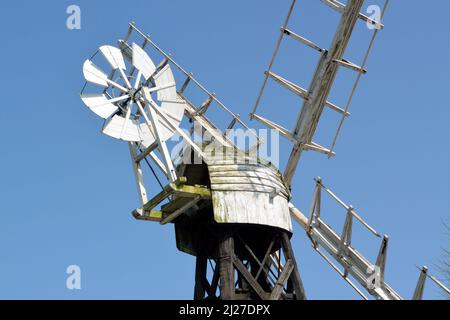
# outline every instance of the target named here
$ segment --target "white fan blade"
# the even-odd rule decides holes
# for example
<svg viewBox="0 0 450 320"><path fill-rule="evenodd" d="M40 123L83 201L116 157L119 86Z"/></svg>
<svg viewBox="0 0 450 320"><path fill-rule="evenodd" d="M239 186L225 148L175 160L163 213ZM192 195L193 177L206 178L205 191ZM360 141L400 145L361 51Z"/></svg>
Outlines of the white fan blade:
<svg viewBox="0 0 450 320"><path fill-rule="evenodd" d="M128 94L117 98L109 99L103 94L82 94L81 99L90 110L102 118L105 119L109 118L113 113L117 112L118 108L114 103L128 99L129 98Z"/></svg>
<svg viewBox="0 0 450 320"><path fill-rule="evenodd" d="M134 43L132 44L133 54L132 61L133 59L133 65L137 70L141 72L145 79L147 80L153 75L156 70L156 68L153 62L145 51L138 45Z"/></svg>
<svg viewBox="0 0 450 320"><path fill-rule="evenodd" d="M141 146L144 146L142 147L147 148L151 146L156 140L153 134L148 125L144 123L140 125L141 135Z"/></svg>
<svg viewBox="0 0 450 320"><path fill-rule="evenodd" d="M104 127L102 131L105 134L114 138L119 139L126 141L133 142L141 142L141 137L140 128L138 122L115 115ZM125 131L121 130L125 127L123 126L127 127Z"/></svg>
<svg viewBox="0 0 450 320"><path fill-rule="evenodd" d="M129 123L129 121L131 113L133 102L134 101L130 100L127 106L127 111L124 119L126 120L123 122L123 126L120 135L123 136L127 130L127 126Z"/></svg>
<svg viewBox="0 0 450 320"><path fill-rule="evenodd" d="M163 101L161 104L161 108L165 113L171 120L173 122L177 122L179 127L179 124L182 120L184 116L185 110L185 102L183 101Z"/></svg>
<svg viewBox="0 0 450 320"><path fill-rule="evenodd" d="M175 84L175 80L171 69L169 64L168 64L154 76L156 86L162 88L166 88L157 91L157 99L160 101L177 101L177 92Z"/></svg>
<svg viewBox="0 0 450 320"><path fill-rule="evenodd" d="M120 49L117 48L112 46L111 46L106 45L99 48L100 51L106 59L109 62L113 69L119 69L126 70L126 67L124 59Z"/></svg>
<svg viewBox="0 0 450 320"><path fill-rule="evenodd" d="M87 81L104 87L108 87L108 76L103 72L96 66L95 66L91 60L86 60L83 66L83 73L86 80Z"/></svg>
<svg viewBox="0 0 450 320"><path fill-rule="evenodd" d="M96 84L97 84L103 87L107 87L111 85L120 90L123 92L128 92L128 89L113 81L109 79L107 75L96 66L95 65L91 60L86 60L83 66L83 71L86 81Z"/></svg>
<svg viewBox="0 0 450 320"><path fill-rule="evenodd" d="M163 86L159 86L150 88L149 91L150 93L155 92L166 89L171 87L175 87L176 86L175 82L173 82L168 84L167 84Z"/></svg>

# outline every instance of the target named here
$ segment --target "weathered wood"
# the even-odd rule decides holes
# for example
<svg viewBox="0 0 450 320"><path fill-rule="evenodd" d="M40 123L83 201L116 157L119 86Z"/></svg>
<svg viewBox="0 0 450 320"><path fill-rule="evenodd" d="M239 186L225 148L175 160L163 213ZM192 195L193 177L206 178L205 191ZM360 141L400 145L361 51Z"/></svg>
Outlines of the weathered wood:
<svg viewBox="0 0 450 320"><path fill-rule="evenodd" d="M272 275L276 277L275 274L273 274L272 270L265 265L264 262L261 262L247 243L240 237L239 238L240 242L241 241L245 248L250 254L253 259L258 265L260 269L259 270L257 274L259 276L261 269L265 271L267 275L269 272L269 270L272 274ZM269 249L268 252L270 256L270 251L273 245L273 240L269 246ZM258 276L257 277L256 275L255 279L258 280Z"/></svg>
<svg viewBox="0 0 450 320"><path fill-rule="evenodd" d="M203 300L205 296L206 289L205 286L207 267L207 258L204 256L197 256L196 261L195 281L194 296L194 300Z"/></svg>
<svg viewBox="0 0 450 320"><path fill-rule="evenodd" d="M310 223L307 217L298 209L291 203L289 203L289 209L291 217L306 231L308 231Z"/></svg>
<svg viewBox="0 0 450 320"><path fill-rule="evenodd" d="M290 259L288 259L286 264L283 269L283 270L278 279L270 296L270 300L279 300L283 290L285 284L288 279L293 271L295 267L293 261Z"/></svg>
<svg viewBox="0 0 450 320"><path fill-rule="evenodd" d="M176 189L177 185L181 185L182 183L186 183L186 178L182 177L175 182L176 183L171 183L166 186L162 191L143 206L144 210L151 210L157 206L163 201L171 195L173 194L174 189Z"/></svg>
<svg viewBox="0 0 450 320"><path fill-rule="evenodd" d="M316 44L308 39L305 38L286 28L281 28L281 31L285 34L296 40L305 45L321 53L325 52L325 49L324 49L320 47Z"/></svg>
<svg viewBox="0 0 450 320"><path fill-rule="evenodd" d="M329 51L323 53L317 67L309 90L309 99L305 100L302 108L298 116L296 125L293 134L297 141L291 153L285 172L286 183L291 184L291 183L303 149L302 144L309 144L311 142L316 130L326 102L337 74L339 66L333 60L342 60L346 47L347 47L355 25L358 19L364 0L349 0L343 11L340 23Z"/></svg>
<svg viewBox="0 0 450 320"><path fill-rule="evenodd" d="M174 212L188 203L192 201L193 198L189 197L173 197L171 201L161 207L161 211L166 214L166 215L171 213Z"/></svg>
<svg viewBox="0 0 450 320"><path fill-rule="evenodd" d="M208 187L195 185L195 186L186 185L187 181L185 177L181 177L173 183L168 184L161 192L145 204L144 204L143 208L139 209L133 211L133 215L137 220L157 221L163 224L173 221L177 217L182 214L193 205L203 199L207 199L211 198L211 192ZM176 196L176 200L162 207L162 211L152 210L171 196Z"/></svg>
<svg viewBox="0 0 450 320"><path fill-rule="evenodd" d="M132 212L133 217L137 220L148 221L155 222L159 222L162 220L163 214L161 211L155 210L145 211L142 209L137 209Z"/></svg>
<svg viewBox="0 0 450 320"><path fill-rule="evenodd" d="M328 149L316 143L313 142L309 143L305 143L300 146L305 150L310 150L327 155L331 156L329 157L334 157L335 155L336 154L329 149Z"/></svg>
<svg viewBox="0 0 450 320"><path fill-rule="evenodd" d="M196 114L194 115L199 115L201 116L206 113L208 109L213 101L213 96L209 96L204 103L196 110Z"/></svg>
<svg viewBox="0 0 450 320"><path fill-rule="evenodd" d="M278 75L271 71L266 73L275 81L281 85L295 94L306 100L309 100L308 96L309 94L307 90L294 83L289 81Z"/></svg>
<svg viewBox="0 0 450 320"><path fill-rule="evenodd" d="M181 94L183 94L186 89L188 86L191 80L191 75L188 75L179 92Z"/></svg>
<svg viewBox="0 0 450 320"><path fill-rule="evenodd" d="M306 300L306 296L302 281L298 270L296 261L294 256L289 237L287 233L283 233L281 237L283 253L287 261L291 260L294 265L294 269L291 274L290 281L292 281L292 285L295 291L295 295L298 300Z"/></svg>
<svg viewBox="0 0 450 320"><path fill-rule="evenodd" d="M274 229L267 230L260 235L266 240L247 243L248 239L244 235L248 236L249 228L222 226L217 230L216 247L214 254L215 266L212 279L208 277L206 270L207 260L204 253L198 252L196 271L196 284L194 296L199 299L216 299L216 291L220 285L220 300L251 299L272 300L289 299L304 299L304 293L303 288L290 244L289 233ZM282 265L279 259L275 262L270 258L275 246L283 250L286 263ZM278 273L273 271L271 266L273 262L279 269Z"/></svg>
<svg viewBox="0 0 450 320"><path fill-rule="evenodd" d="M216 298L216 292L219 284L220 276L219 267L217 261L214 270L213 277L211 281L211 284L209 289L208 294L210 298Z"/></svg>
<svg viewBox="0 0 450 320"><path fill-rule="evenodd" d="M234 300L235 296L234 271L233 265L234 253L234 240L233 236L231 232L225 232L223 236L222 240L219 245L219 264L220 282L221 300Z"/></svg>
<svg viewBox="0 0 450 320"><path fill-rule="evenodd" d="M139 163L152 153L157 147L157 143L155 142L142 151L141 152L140 154L135 154L134 153L133 158L136 163ZM163 165L164 170L166 170L166 169Z"/></svg>
<svg viewBox="0 0 450 320"><path fill-rule="evenodd" d="M341 13L344 11L346 5L336 0L320 0L323 2L333 9ZM367 23L371 24L374 28L380 30L384 28L384 25L379 21L374 20L371 18L361 13L360 12L359 17L359 18Z"/></svg>
<svg viewBox="0 0 450 320"><path fill-rule="evenodd" d="M273 240L272 240L261 263L258 271L256 274L255 278L258 279L262 271L265 271L266 274L268 274L270 270L270 266L267 265L267 262L271 254L275 241Z"/></svg>
<svg viewBox="0 0 450 320"><path fill-rule="evenodd" d="M240 300L246 300L250 299L250 294L251 290L250 286L245 278L238 272L237 274L238 278L238 287L237 291L239 292L240 296L236 296L237 299Z"/></svg>
<svg viewBox="0 0 450 320"><path fill-rule="evenodd" d="M160 223L163 225L171 222L191 208L202 198L198 194L195 198L191 198L190 201L189 201L179 208L175 210L175 211L164 216L164 217Z"/></svg>
<svg viewBox="0 0 450 320"><path fill-rule="evenodd" d="M263 300L267 300L268 299L268 295L263 289L253 276L247 269L239 259L235 257L234 260L234 264L236 268L246 280L248 283L259 297L259 298Z"/></svg>
<svg viewBox="0 0 450 320"><path fill-rule="evenodd" d="M295 143L297 142L297 141L293 134L287 129L278 124L277 124L270 120L256 114L252 114L253 118L254 119L266 126L277 131L286 138L290 140Z"/></svg>

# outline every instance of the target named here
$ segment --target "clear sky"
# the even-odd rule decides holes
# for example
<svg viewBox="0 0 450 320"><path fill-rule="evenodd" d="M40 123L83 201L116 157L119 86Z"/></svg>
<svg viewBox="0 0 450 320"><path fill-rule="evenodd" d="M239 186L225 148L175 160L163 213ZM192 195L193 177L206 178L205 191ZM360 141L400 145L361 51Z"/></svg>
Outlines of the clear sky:
<svg viewBox="0 0 450 320"><path fill-rule="evenodd" d="M83 84L82 63L103 44L113 44L125 34L128 22L134 20L162 46L236 112L246 116L251 110L291 0L266 1L149 0L143 1L18 1L2 2L0 27L2 41L0 85L3 91L0 133L2 148L0 162L0 298L115 299L191 299L193 295L194 258L176 251L173 227L135 221L129 213L139 205L127 145L100 134L101 121L86 109L78 97ZM450 65L448 61L450 20L450 3L444 0L422 1L397 1L393 0L385 18L386 28L380 34L351 109L352 117L347 121L337 146L337 157L331 160L319 154L307 153L302 158L294 183L293 202L304 211L308 210L314 185L313 178L319 176L380 232L391 236L386 279L401 295L408 298L412 295L418 276L416 265L428 265L435 274L444 248L449 248L442 221L450 216L449 161L450 111L448 102ZM359 297L313 250L303 231L296 227L292 242L309 299L354 299ZM317 0L299 0L291 28L328 48L339 15ZM274 70L307 88L318 57L315 52L291 41L286 41ZM291 126L301 102L285 91L267 95L261 107L261 114ZM356 226L354 244L371 259L375 259L380 242ZM371 34L360 22L347 57L359 62ZM66 267L75 264L82 269L82 290L66 290ZM317 141L328 145L337 125L337 117L332 115L321 124ZM81 30L68 30L66 8L72 4L80 5L82 15ZM336 84L330 99L342 105L351 83L344 75ZM339 230L344 219L344 212L336 207L324 216ZM440 293L432 285L426 291L426 298L440 298ZM289 154L288 144L283 142L281 157L285 161ZM379 2L369 0L364 6Z"/></svg>

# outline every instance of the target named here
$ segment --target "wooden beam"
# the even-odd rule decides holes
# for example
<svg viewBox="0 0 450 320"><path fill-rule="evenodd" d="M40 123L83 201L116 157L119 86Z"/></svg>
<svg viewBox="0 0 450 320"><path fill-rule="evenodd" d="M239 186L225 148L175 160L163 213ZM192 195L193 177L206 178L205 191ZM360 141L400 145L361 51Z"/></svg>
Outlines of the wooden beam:
<svg viewBox="0 0 450 320"><path fill-rule="evenodd" d="M220 298L223 300L234 300L235 296L234 271L233 265L234 253L234 239L232 233L228 231L225 231L222 240L219 245L219 262L220 284L220 288L221 294Z"/></svg>
<svg viewBox="0 0 450 320"><path fill-rule="evenodd" d="M268 295L252 275L242 263L239 259L235 257L234 260L234 264L236 268L246 280L255 292L260 298L262 300L266 300L268 299Z"/></svg>
<svg viewBox="0 0 450 320"><path fill-rule="evenodd" d="M271 268L267 266L267 262L271 254L271 252L275 242L275 239L273 239L270 244L267 250L262 262L261 261L260 267L257 273L256 274L255 278L258 279L262 271L266 272L267 275L271 270L269 269Z"/></svg>
<svg viewBox="0 0 450 320"><path fill-rule="evenodd" d="M284 231L281 237L283 253L287 261L291 260L295 266L290 279L292 282L292 284L295 291L295 295L298 300L306 300L306 296L302 281L297 266L295 258L293 252L288 234Z"/></svg>
<svg viewBox="0 0 450 320"><path fill-rule="evenodd" d="M279 277L272 292L270 296L270 300L279 300L283 291L284 285L290 276L295 267L292 260L290 259L289 259L284 267L282 272Z"/></svg>
<svg viewBox="0 0 450 320"><path fill-rule="evenodd" d="M202 199L211 199L211 192L207 187L195 185L195 186L186 185L187 181L185 177L181 177L173 183L169 183L160 193L150 200L141 208L134 210L132 214L136 219L149 221L160 222L163 224L170 222L177 217L182 214L193 205ZM162 211L153 210L165 200L172 195L176 195L176 196L190 199L185 206L173 212L168 216L164 216Z"/></svg>
<svg viewBox="0 0 450 320"><path fill-rule="evenodd" d="M321 48L316 44L309 40L305 38L286 28L282 27L281 29L283 33L298 41L306 45L311 48L320 52L321 53L327 51Z"/></svg>
<svg viewBox="0 0 450 320"><path fill-rule="evenodd" d="M216 293L219 283L220 276L218 263L216 261L213 274L213 278L212 278L210 287L208 292L208 296L214 298L216 298Z"/></svg>
<svg viewBox="0 0 450 320"><path fill-rule="evenodd" d="M137 209L132 212L133 217L137 220L148 221L155 222L159 222L162 220L163 214L161 211L155 210L146 211L141 208Z"/></svg>
<svg viewBox="0 0 450 320"><path fill-rule="evenodd" d="M205 292L207 291L207 288L205 288L205 284L207 271L207 260L206 256L197 256L196 259L195 283L194 296L194 300L203 300L205 296Z"/></svg>
<svg viewBox="0 0 450 320"><path fill-rule="evenodd" d="M346 5L336 0L320 0L323 2L328 5L328 6L341 13L344 11ZM381 21L377 21L372 19L364 14L360 13L359 18L367 23L371 24L374 28L380 30L384 28L384 26Z"/></svg>
<svg viewBox="0 0 450 320"><path fill-rule="evenodd" d="M264 260L262 263L254 253L253 251L244 240L240 237L239 238L239 239L242 243L247 251L249 252L253 259L258 265L259 266L259 270L257 274L258 276L254 278L258 281L258 277L261 271L261 269L267 273L267 275L270 271L275 278L276 278L276 276L271 269L264 264L265 262ZM270 256L270 252L272 247L273 247L274 242L273 240L269 246L268 253L267 251L266 256Z"/></svg>
<svg viewBox="0 0 450 320"><path fill-rule="evenodd" d="M172 213L164 217L160 223L162 225L164 225L173 221L178 217L184 213L196 204L197 204L201 197L202 196L198 195L197 196L193 198L188 202L178 209Z"/></svg>

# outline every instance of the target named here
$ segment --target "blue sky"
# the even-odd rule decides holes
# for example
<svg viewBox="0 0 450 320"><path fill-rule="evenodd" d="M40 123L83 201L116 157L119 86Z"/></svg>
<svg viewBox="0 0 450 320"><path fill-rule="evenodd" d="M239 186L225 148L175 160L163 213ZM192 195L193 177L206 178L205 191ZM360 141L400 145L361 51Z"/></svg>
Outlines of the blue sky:
<svg viewBox="0 0 450 320"><path fill-rule="evenodd" d="M194 258L176 251L173 227L135 221L129 213L138 203L127 146L100 134L101 121L85 108L78 97L83 83L81 64L103 44L113 44L125 34L128 22L134 20L162 46L236 112L246 116L251 110L270 58L290 1L213 1L199 0L141 1L9 1L2 4L0 30L3 45L0 83L3 92L0 134L2 141L0 165L0 298L115 299L191 299L193 294ZM386 280L404 297L412 296L418 275L417 265L428 265L435 274L443 248L449 248L442 221L450 216L449 161L450 112L448 102L450 64L446 57L450 44L446 33L450 28L450 4L444 0L415 1L392 1L385 20L386 28L380 34L351 109L352 117L347 121L337 146L337 156L331 161L319 154L306 153L301 160L294 184L293 201L301 210L308 211L314 185L313 178L319 176L380 232L391 235ZM356 299L357 295L312 249L304 233L297 226L292 242L309 299ZM336 27L338 15L317 0L300 0L291 25L294 30L327 48ZM274 71L307 88L317 57L313 51L289 40L282 48ZM289 123L296 115L301 103L285 91L274 91L266 96L260 110L267 117ZM359 62L371 35L361 22L348 51L348 58ZM373 260L380 244L361 229L356 229L354 244ZM66 290L66 266L78 264L82 271L82 291ZM66 29L66 7L71 4L79 5L82 13L82 30ZM337 118L332 115L323 120L317 138L326 145L335 131ZM348 75L342 74L330 97L340 104L349 92ZM329 220L339 231L345 213L330 206ZM441 293L429 285L426 298L439 298ZM290 146L283 141L281 158L287 160Z"/></svg>

